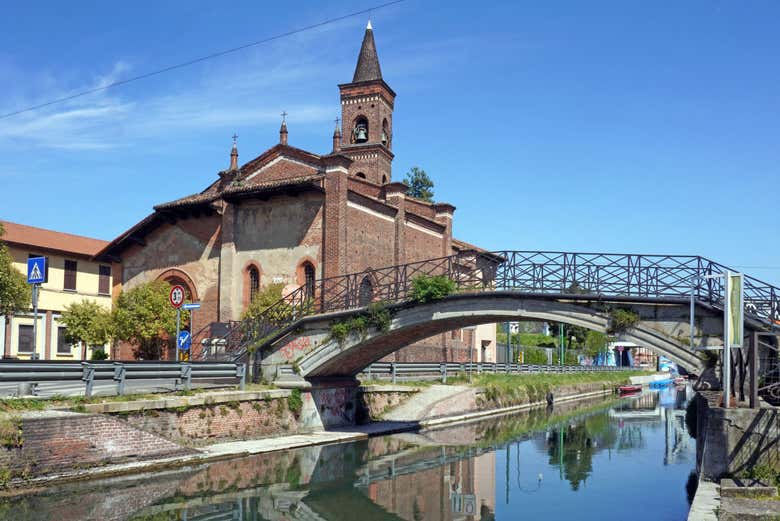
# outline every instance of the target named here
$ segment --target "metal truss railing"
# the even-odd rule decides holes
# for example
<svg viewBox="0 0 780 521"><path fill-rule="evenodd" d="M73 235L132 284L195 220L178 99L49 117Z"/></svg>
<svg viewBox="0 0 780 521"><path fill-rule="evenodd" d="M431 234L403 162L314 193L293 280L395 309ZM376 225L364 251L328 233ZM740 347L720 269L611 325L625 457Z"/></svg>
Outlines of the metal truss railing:
<svg viewBox="0 0 780 521"><path fill-rule="evenodd" d="M697 300L717 307L722 305L724 297L724 283L720 278L704 278L730 269L726 266L698 256L555 252L551 251L504 251L484 252L471 250L448 256L342 275L316 281L313 291L304 285L268 308L259 316L231 324L228 333L220 338L226 355L243 356L250 345L259 346L274 340L277 333L305 316L361 308L372 302L398 303L409 298L413 280L420 275L444 275L455 282L459 291L512 291L561 295L589 295L600 297L688 298L692 292ZM780 289L749 276L744 276L745 316L761 323L772 329L780 324Z"/></svg>

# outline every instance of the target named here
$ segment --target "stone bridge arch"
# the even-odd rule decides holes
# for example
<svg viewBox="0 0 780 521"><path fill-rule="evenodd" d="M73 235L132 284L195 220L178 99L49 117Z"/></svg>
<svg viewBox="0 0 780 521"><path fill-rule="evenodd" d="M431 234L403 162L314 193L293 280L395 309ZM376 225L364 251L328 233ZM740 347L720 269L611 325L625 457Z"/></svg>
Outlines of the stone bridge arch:
<svg viewBox="0 0 780 521"><path fill-rule="evenodd" d="M631 309L639 314L641 323L619 337L664 355L692 372L699 372L702 366L699 357L688 347L689 327L688 303L681 298L664 301L636 298L607 302L590 299L562 298L547 294L530 295L513 292L455 294L442 300L425 304L405 304L395 308L391 326L387 332L371 331L364 337L351 335L340 343L328 337L330 323L352 316L361 310L309 317L299 322L294 333L276 344L263 362L263 373L274 379L277 366L294 362L301 376L308 379L355 375L371 363L415 341L457 328L511 320L533 320L561 322L603 332L609 327L609 316L604 306L613 305ZM701 306L697 311L696 334L700 341L722 334L722 318L716 310Z"/></svg>

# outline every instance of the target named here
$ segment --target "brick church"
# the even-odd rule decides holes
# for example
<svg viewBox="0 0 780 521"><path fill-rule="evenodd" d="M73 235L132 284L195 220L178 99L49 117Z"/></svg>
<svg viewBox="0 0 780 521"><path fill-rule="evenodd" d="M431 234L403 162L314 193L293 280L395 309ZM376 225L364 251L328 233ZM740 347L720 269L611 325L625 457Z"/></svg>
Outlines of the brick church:
<svg viewBox="0 0 780 521"><path fill-rule="evenodd" d="M210 326L238 320L256 292L270 283L283 283L290 288L313 283L316 279L449 255L464 250L481 250L452 237L454 206L445 202L429 203L406 195L407 185L393 180L393 113L396 94L383 79L370 21L363 39L352 82L339 85L342 124L333 131L331 152L318 154L290 146L286 121L282 120L278 143L247 163L240 165L235 141L231 152L229 168L223 171L201 192L155 206L152 213L108 244L96 257L113 264L114 299L122 289L157 279L184 285L191 299L203 305L193 316L192 332L208 331ZM488 325L454 331L426 339L390 355L396 361L495 361L495 326ZM122 348L115 358L131 358L131 349Z"/></svg>

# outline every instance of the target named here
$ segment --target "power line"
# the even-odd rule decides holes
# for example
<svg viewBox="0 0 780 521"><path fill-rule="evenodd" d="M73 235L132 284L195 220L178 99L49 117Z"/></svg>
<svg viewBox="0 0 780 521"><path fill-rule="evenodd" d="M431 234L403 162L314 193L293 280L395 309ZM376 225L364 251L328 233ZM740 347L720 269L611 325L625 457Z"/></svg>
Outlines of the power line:
<svg viewBox="0 0 780 521"><path fill-rule="evenodd" d="M67 96L0 115L0 119L5 119L17 115L60 103L119 86L165 73L246 49L307 31L376 10L403 2L405 0L393 0L391 1L320 22L307 26L282 33L260 40L183 62L160 69L122 80L116 81L103 86L86 90Z"/></svg>

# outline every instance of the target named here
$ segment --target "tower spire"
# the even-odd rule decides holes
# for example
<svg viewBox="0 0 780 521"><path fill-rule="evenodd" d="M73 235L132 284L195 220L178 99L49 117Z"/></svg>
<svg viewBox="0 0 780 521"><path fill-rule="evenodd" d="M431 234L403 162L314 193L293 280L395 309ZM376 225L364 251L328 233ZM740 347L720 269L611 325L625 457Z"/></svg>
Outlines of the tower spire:
<svg viewBox="0 0 780 521"><path fill-rule="evenodd" d="M332 150L334 153L340 150L342 137L341 129L339 124L341 120L338 116L334 121L335 125L333 136L333 148Z"/></svg>
<svg viewBox="0 0 780 521"><path fill-rule="evenodd" d="M367 25L353 78L353 83L358 82L376 80L382 79L381 70L375 44L371 22L369 20Z"/></svg>
<svg viewBox="0 0 780 521"><path fill-rule="evenodd" d="M231 152L230 157L230 166L229 170L233 171L238 170L238 158L237 141L238 135L234 133L232 137L233 139L233 143Z"/></svg>
<svg viewBox="0 0 780 521"><path fill-rule="evenodd" d="M281 113L282 121L279 133L280 133L280 144L284 145L288 145L288 132L286 122L286 116L288 115L285 110Z"/></svg>

